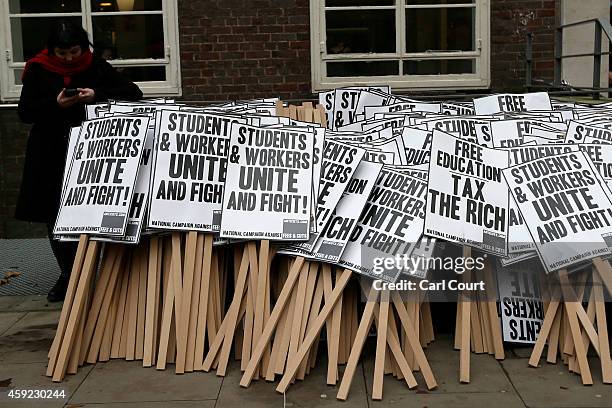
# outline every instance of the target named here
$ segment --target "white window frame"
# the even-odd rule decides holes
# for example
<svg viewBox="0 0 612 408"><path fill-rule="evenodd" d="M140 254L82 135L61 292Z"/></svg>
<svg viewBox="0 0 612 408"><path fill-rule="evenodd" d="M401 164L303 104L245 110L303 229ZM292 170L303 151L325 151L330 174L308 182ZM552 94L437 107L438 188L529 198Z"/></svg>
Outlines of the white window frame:
<svg viewBox="0 0 612 408"><path fill-rule="evenodd" d="M475 16L475 25L474 29L475 43L475 51L446 52L406 53L405 28L405 8L445 8L464 7L469 5L469 0L462 4L414 5L405 0L395 0L396 4L392 6L354 7L335 7L327 9L364 9L364 13L369 9L396 9L396 52L381 54L328 54L326 45L325 0L310 0L311 44L311 75L313 92L346 86L390 85L393 90L404 90L417 89L426 90L449 89L484 89L490 87L490 0L474 0ZM326 61L381 61L413 59L441 59L458 59L475 58L475 70L473 74L415 75L402 75L403 63L400 63L400 76L326 77Z"/></svg>
<svg viewBox="0 0 612 408"><path fill-rule="evenodd" d="M72 13L37 13L9 14L9 5L8 0L0 0L0 46L2 46L2 54L0 58L0 96L2 101L14 101L19 99L22 86L15 82L14 69L23 69L26 63L12 61L12 43L10 21L10 17L69 17L74 16L81 17L83 26L90 35L90 41L93 31L92 17L97 16L135 14L133 15L161 14L163 19L165 53L164 58L152 59L133 59L111 60L107 61L114 67L137 67L155 65L164 65L166 72L166 81L154 81L136 82L146 97L165 96L182 96L181 83L177 0L162 0L162 11L137 11L91 12L91 0L81 0L81 11Z"/></svg>

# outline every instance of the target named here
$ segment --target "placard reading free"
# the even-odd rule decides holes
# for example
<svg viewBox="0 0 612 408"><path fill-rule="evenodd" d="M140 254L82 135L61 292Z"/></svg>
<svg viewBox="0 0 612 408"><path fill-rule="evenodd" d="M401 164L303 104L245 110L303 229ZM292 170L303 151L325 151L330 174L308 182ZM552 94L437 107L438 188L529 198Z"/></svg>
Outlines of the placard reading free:
<svg viewBox="0 0 612 408"><path fill-rule="evenodd" d="M261 128L240 124L233 124L231 131L230 153L223 202L223 212L221 224L221 237L234 238L283 240L309 240L312 186L314 132L303 128L298 129L284 128Z"/></svg>
<svg viewBox="0 0 612 408"><path fill-rule="evenodd" d="M63 196L54 231L59 234L124 235L127 220L149 121L149 117L139 116L116 116L108 118L96 119L83 123L72 159L68 175L66 190Z"/></svg>
<svg viewBox="0 0 612 408"><path fill-rule="evenodd" d="M500 171L507 167L509 162L508 152L489 148L434 130L430 162L425 225L425 234L477 248L496 255L506 255L508 227L508 189Z"/></svg>

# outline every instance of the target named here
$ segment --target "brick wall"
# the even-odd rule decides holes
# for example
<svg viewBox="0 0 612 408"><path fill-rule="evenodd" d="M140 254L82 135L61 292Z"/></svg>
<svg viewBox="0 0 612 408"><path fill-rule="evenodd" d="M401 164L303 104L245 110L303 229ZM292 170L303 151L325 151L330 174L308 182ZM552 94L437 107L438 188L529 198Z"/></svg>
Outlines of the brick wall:
<svg viewBox="0 0 612 408"><path fill-rule="evenodd" d="M492 89L496 91L507 90L522 91L525 83L525 66L524 59L525 55L526 35L530 32L534 32L533 53L534 62L533 69L533 78L544 79L552 82L553 76L554 28L558 23L559 11L559 0L491 0L491 67Z"/></svg>
<svg viewBox="0 0 612 408"><path fill-rule="evenodd" d="M309 24L309 0L178 0L183 94L186 100L226 100L278 96L284 99L305 98L311 97Z"/></svg>

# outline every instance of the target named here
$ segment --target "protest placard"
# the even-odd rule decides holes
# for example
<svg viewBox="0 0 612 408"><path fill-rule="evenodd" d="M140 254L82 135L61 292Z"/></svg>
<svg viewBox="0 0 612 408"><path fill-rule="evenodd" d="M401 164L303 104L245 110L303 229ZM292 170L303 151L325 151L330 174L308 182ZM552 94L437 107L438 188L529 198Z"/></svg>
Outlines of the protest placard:
<svg viewBox="0 0 612 408"><path fill-rule="evenodd" d="M370 162L362 160L357 167L342 196L324 228L322 229L314 246L311 256L316 259L330 263L337 263L347 244L353 232L357 226L358 220L374 186L379 173L383 166L382 164Z"/></svg>
<svg viewBox="0 0 612 408"><path fill-rule="evenodd" d="M508 166L508 152L492 149L434 130L429 170L428 201L425 222L425 234L481 249L492 254L503 255L507 254L508 212L508 189L500 171Z"/></svg>
<svg viewBox="0 0 612 408"><path fill-rule="evenodd" d="M379 174L373 189L362 212L357 225L338 264L361 274L394 283L403 271L394 267L382 268L378 261L399 256L410 256L414 247L422 236L427 185L425 181L394 170L385 166Z"/></svg>
<svg viewBox="0 0 612 408"><path fill-rule="evenodd" d="M401 145L405 154L401 155L402 163L400 164L411 166L429 163L431 154L432 132L411 127L404 127L402 131L401 140Z"/></svg>
<svg viewBox="0 0 612 408"><path fill-rule="evenodd" d="M210 232L219 230L222 200L229 148L229 137L232 124L245 121L225 116L192 112L161 111L158 115L159 126L156 144L155 167L152 177L148 227L156 229L187 230Z"/></svg>
<svg viewBox="0 0 612 408"><path fill-rule="evenodd" d="M568 127L565 139L565 143L584 143L586 138L590 138L599 139L603 141L612 142L612 131L601 127L586 124L575 121L570 121Z"/></svg>
<svg viewBox="0 0 612 408"><path fill-rule="evenodd" d="M254 127L237 123L232 126L229 159L223 199L223 214L221 222L221 237L236 238L283 240L307 240L309 236L309 226L311 213L314 132L308 129L300 128L271 129Z"/></svg>
<svg viewBox="0 0 612 408"><path fill-rule="evenodd" d="M544 319L544 306L541 298L538 272L532 268L519 267L497 268L497 280L501 311L503 334L503 339L507 342L529 344L535 343Z"/></svg>
<svg viewBox="0 0 612 408"><path fill-rule="evenodd" d="M518 112L538 110L552 110L550 99L548 93L544 92L536 92L538 93L516 94L501 94L478 98L473 100L476 115L483 115L504 112Z"/></svg>
<svg viewBox="0 0 612 408"><path fill-rule="evenodd" d="M542 263L548 272L555 271L594 257L610 254L609 244L612 233L612 202L601 183L591 160L582 152L572 152L550 157L544 157L505 169L503 174L514 197L534 242Z"/></svg>
<svg viewBox="0 0 612 408"><path fill-rule="evenodd" d="M84 122L70 162L66 162L70 167L67 178L66 190L63 196L54 230L54 234L124 235L128 215L140 162L149 121L149 117L139 116L115 116L108 118L102 118Z"/></svg>

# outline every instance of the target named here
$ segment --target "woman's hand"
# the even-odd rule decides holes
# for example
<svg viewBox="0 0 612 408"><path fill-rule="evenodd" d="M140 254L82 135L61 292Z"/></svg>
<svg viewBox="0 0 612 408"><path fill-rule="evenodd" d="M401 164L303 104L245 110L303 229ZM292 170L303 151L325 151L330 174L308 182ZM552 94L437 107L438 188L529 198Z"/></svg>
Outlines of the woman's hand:
<svg viewBox="0 0 612 408"><path fill-rule="evenodd" d="M95 92L93 89L87 88L76 88L79 92L78 97L79 102L86 103L90 103L95 101Z"/></svg>
<svg viewBox="0 0 612 408"><path fill-rule="evenodd" d="M80 94L75 95L69 97L64 94L65 89L62 89L61 93L57 96L57 104L62 108L68 108L74 105L79 102Z"/></svg>

